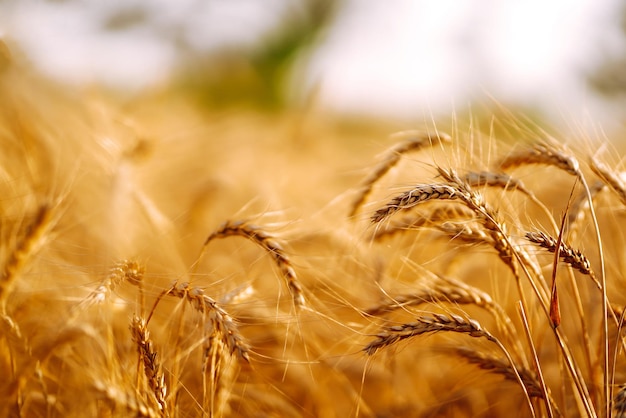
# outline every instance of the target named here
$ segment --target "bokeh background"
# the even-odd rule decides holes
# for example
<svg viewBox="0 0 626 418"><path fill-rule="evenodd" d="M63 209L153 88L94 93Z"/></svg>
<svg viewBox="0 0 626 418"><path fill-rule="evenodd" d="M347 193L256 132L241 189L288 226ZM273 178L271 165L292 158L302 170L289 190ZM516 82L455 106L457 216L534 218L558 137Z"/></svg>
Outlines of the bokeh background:
<svg viewBox="0 0 626 418"><path fill-rule="evenodd" d="M458 1L396 0L389 2L365 0L47 0L0 0L0 36L48 77L76 86L99 85L129 95L167 86L189 95L202 107L250 106L263 111L297 108L368 118L393 118L415 122L505 106L556 126L595 131L625 129L624 93L626 89L626 4L618 0L506 0Z"/></svg>

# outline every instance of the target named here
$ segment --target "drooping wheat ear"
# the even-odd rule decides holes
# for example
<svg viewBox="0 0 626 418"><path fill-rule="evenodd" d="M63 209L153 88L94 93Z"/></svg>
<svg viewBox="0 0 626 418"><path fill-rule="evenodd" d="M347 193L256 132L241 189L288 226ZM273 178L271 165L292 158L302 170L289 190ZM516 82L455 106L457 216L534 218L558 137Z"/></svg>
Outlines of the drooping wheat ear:
<svg viewBox="0 0 626 418"><path fill-rule="evenodd" d="M33 256L44 243L51 228L53 223L53 211L48 204L42 204L33 218L24 228L18 241L15 247L8 256L4 263L0 280L0 307L5 313L7 299L13 288L17 279L26 265L29 258Z"/></svg>
<svg viewBox="0 0 626 418"><path fill-rule="evenodd" d="M488 232L492 240L494 249L497 251L499 256L512 271L515 277L519 278L518 267L515 261L515 249L511 246L510 241L507 235L506 226L503 222L499 221L496 211L489 206L481 194L472 189L470 185L458 176L454 169L446 169L438 167L439 174L457 191L461 201L481 220L484 227Z"/></svg>
<svg viewBox="0 0 626 418"><path fill-rule="evenodd" d="M511 154L500 161L500 168L505 170L509 168L513 168L518 166L532 164L543 164L557 167L575 176L580 176L580 170L578 161L572 156L568 155L557 149L536 143L532 148L523 150L517 153Z"/></svg>
<svg viewBox="0 0 626 418"><path fill-rule="evenodd" d="M217 230L212 233L206 240L203 246L203 251L212 240L220 238L224 238L232 236L240 236L248 238L266 250L272 257L277 265L285 280L295 305L299 307L305 306L305 300L302 288L298 280L290 261L281 245L271 235L264 231L258 226L252 225L245 221L237 221L235 222L227 221Z"/></svg>
<svg viewBox="0 0 626 418"><path fill-rule="evenodd" d="M617 194L622 203L622 204L626 205L626 186L623 180L605 165L592 157L590 161L590 166L593 172L606 184Z"/></svg>
<svg viewBox="0 0 626 418"><path fill-rule="evenodd" d="M615 411L614 418L626 418L626 385L620 385L620 387L613 399L613 410Z"/></svg>
<svg viewBox="0 0 626 418"><path fill-rule="evenodd" d="M399 162L403 154L423 148L427 146L432 146L435 142L439 143L444 142L451 142L451 138L447 134L441 133L432 134L427 132L419 131L410 131L400 133L403 135L411 134L411 137L393 146L386 152L383 160L365 179L352 206L349 216L353 217L365 201L372 189L375 183L381 178Z"/></svg>
<svg viewBox="0 0 626 418"><path fill-rule="evenodd" d="M144 368L144 372L155 400L161 412L162 416L169 417L169 413L166 400L167 394L167 388L157 353L151 340L145 319L133 315L130 327L133 342L137 345L140 360L143 364Z"/></svg>
<svg viewBox="0 0 626 418"><path fill-rule="evenodd" d="M412 189L397 196L382 208L375 212L371 219L372 223L379 223L397 212L410 209L422 203L433 200L450 200L463 199L458 190L451 186L446 184L434 184L419 184Z"/></svg>
<svg viewBox="0 0 626 418"><path fill-rule="evenodd" d="M505 359L496 357L467 347L455 347L450 350L469 363L477 366L481 369L492 373L500 375L511 381L517 381L517 376L520 376L528 394L532 398L544 398L544 393L541 388L540 383L533 372L523 367L517 366L515 371L512 365ZM558 408L556 403L548 391L549 401L553 410L558 416L562 416Z"/></svg>
<svg viewBox="0 0 626 418"><path fill-rule="evenodd" d="M133 260L122 260L114 265L111 269L109 274L93 292L89 294L85 300L81 304L82 307L87 307L96 304L100 304L107 300L109 296L115 289L119 285L126 281L136 286L141 285L145 271L145 267L138 262Z"/></svg>
<svg viewBox="0 0 626 418"><path fill-rule="evenodd" d="M466 319L454 314L447 315L434 313L432 317L422 316L417 318L417 322L408 323L400 325L389 326L376 335L377 339L369 343L363 350L369 355L373 355L381 349L394 344L402 340L428 333L440 332L444 331L462 333L477 338L484 338L495 343L497 339L483 329L479 323L472 319Z"/></svg>
<svg viewBox="0 0 626 418"><path fill-rule="evenodd" d="M582 273L589 276L594 282L599 289L601 289L601 284L595 277L594 273L591 269L590 263L588 259L581 251L571 248L568 244L561 242L559 253L560 258L565 262ZM546 249L552 253L556 252L557 244L557 240L543 232L539 231L540 232L528 232L524 235L529 241L537 244L541 247Z"/></svg>
<svg viewBox="0 0 626 418"><path fill-rule="evenodd" d="M205 339L205 357L210 355L210 344L212 338L219 337L228 349L230 354L237 352L240 358L249 361L249 349L240 333L236 324L232 318L217 302L207 295L205 295L203 290L199 288L190 288L187 282L180 284L175 284L164 294L185 300L197 311L204 315L208 315L209 322L210 326L205 331L208 335Z"/></svg>
<svg viewBox="0 0 626 418"><path fill-rule="evenodd" d="M439 332L453 332L465 334L475 338L483 338L497 345L500 350L504 353L513 368L513 371L524 393L532 416L536 416L533 405L525 385L515 366L514 361L504 345L498 339L482 328L480 324L475 320L470 318L466 319L457 315L453 314L448 315L436 313L432 313L432 317L424 316L418 317L416 322L391 326L387 327L377 335L377 340L371 342L362 349L369 355L373 355L381 349L387 347L405 339L424 334Z"/></svg>
<svg viewBox="0 0 626 418"><path fill-rule="evenodd" d="M451 348L452 352L466 361L471 364L477 365L480 369L504 376L508 380L516 380L515 372L509 362L503 359L469 348L460 346ZM536 397L543 398L543 394L538 381L534 375L530 370L518 367L517 370L523 381L530 397Z"/></svg>
<svg viewBox="0 0 626 418"><path fill-rule="evenodd" d="M512 190L517 190L532 197L533 193L526 188L522 181L514 178L505 173L498 173L482 171L480 172L467 172L462 178L463 181L473 188L485 186L501 188L505 190L514 189Z"/></svg>
<svg viewBox="0 0 626 418"><path fill-rule="evenodd" d="M490 295L478 289L452 279L444 280L437 280L430 282L426 285L420 291L407 294L394 296L389 300L366 310L366 314L375 316L379 315L408 306L413 306L428 303L437 303L470 304L478 306L492 312L498 311L498 315L503 312L494 302Z"/></svg>
<svg viewBox="0 0 626 418"><path fill-rule="evenodd" d="M448 277L439 276L436 280L428 281L419 291L408 294L392 296L389 300L367 309L364 313L374 316L382 315L388 312L410 306L415 306L427 303L441 304L446 303L457 305L473 305L485 310L495 318L500 331L513 342L519 355L523 360L523 352L516 336L516 331L512 322L502 307L493 301L489 294L475 287L466 284L459 280Z"/></svg>
<svg viewBox="0 0 626 418"><path fill-rule="evenodd" d="M425 202L433 200L458 200L477 215L493 240L493 245L501 258L513 271L517 278L517 266L514 260L514 251L511 247L505 235L505 225L497 220L496 212L488 206L481 194L476 192L451 169L445 169L438 167L439 174L450 184L421 184L406 192L402 193L382 208L376 211L371 219L373 223L378 223L399 211L407 210Z"/></svg>
<svg viewBox="0 0 626 418"><path fill-rule="evenodd" d="M404 231L417 229L423 226L435 225L441 222L457 219L466 219L471 217L473 214L463 207L455 207L455 205L449 205L436 208L429 213L416 216L417 217L407 217L401 220L376 229L372 236L372 240L379 240Z"/></svg>
<svg viewBox="0 0 626 418"><path fill-rule="evenodd" d="M456 241L460 241L472 244L478 244L485 243L493 245L491 242L491 237L485 233L485 231L476 225L472 225L468 223L452 222L443 222L435 227L447 235L451 237Z"/></svg>

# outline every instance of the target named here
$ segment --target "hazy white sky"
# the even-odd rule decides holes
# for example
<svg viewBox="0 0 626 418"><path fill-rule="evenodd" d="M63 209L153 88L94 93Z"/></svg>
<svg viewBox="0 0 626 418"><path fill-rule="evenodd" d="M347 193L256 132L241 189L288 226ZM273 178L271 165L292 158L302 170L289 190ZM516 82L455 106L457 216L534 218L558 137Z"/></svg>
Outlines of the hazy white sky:
<svg viewBox="0 0 626 418"><path fill-rule="evenodd" d="M513 101L530 105L540 103L561 113L585 111L595 101L581 76L595 66L598 59L624 48L619 37L618 20L619 0L454 0L395 0L391 2L368 0L346 0L334 24L325 32L315 50L302 61L300 83L315 91L320 105L344 111L411 117L427 112L445 112L456 107L463 107L472 99L482 100L488 94L501 101ZM143 3L139 0L78 0L66 1L0 0L0 32L18 42L29 57L48 74L68 81L83 82L98 80L125 87L146 85L166 78L177 58L175 45L164 40L169 30L181 30L186 42L194 47L211 48L226 44L251 45L281 17L280 5L297 5L297 0L155 0ZM123 31L107 32L102 30L102 21L120 7L131 9L133 4L148 5L150 26L137 25Z"/></svg>

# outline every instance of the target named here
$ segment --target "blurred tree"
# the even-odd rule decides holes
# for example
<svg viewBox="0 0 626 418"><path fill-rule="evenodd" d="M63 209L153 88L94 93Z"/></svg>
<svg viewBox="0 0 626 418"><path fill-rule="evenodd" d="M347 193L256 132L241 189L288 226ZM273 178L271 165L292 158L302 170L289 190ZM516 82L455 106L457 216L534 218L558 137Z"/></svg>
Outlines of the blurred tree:
<svg viewBox="0 0 626 418"><path fill-rule="evenodd" d="M621 54L608 59L604 62L590 75L589 80L592 87L601 94L606 97L612 99L620 99L626 97L626 48L622 49ZM626 46L626 5L622 5L620 13L620 28L623 36L622 43L622 47Z"/></svg>
<svg viewBox="0 0 626 418"><path fill-rule="evenodd" d="M288 8L277 26L259 41L257 47L249 49L230 47L216 52L204 53L192 52L179 72L176 85L204 106L215 107L245 104L267 110L279 109L286 105L287 96L286 85L295 61L300 55L314 44L322 32L331 22L341 2L332 0L306 0Z"/></svg>

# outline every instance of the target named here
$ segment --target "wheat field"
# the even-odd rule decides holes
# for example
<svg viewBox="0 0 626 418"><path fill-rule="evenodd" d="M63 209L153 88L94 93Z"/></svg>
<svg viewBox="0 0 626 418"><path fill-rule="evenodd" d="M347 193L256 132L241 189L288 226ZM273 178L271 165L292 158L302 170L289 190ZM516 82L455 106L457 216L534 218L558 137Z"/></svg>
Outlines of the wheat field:
<svg viewBox="0 0 626 418"><path fill-rule="evenodd" d="M626 374L623 337L626 179L621 175L620 154L607 140L559 138L509 114L507 130L460 121L405 128L290 112L269 114L247 110L201 111L171 90L129 100L94 88L77 92L46 81L5 53L0 61L0 263L0 416L41 417L197 417L431 417L626 416Z"/></svg>

